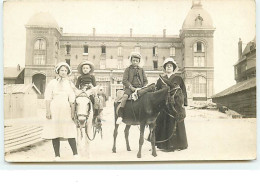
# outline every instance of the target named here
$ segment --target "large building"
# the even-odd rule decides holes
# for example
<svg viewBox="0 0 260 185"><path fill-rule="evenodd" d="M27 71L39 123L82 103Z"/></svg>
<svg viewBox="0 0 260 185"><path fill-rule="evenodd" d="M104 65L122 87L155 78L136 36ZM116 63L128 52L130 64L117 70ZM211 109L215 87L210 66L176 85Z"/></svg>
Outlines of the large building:
<svg viewBox="0 0 260 185"><path fill-rule="evenodd" d="M78 64L85 60L89 60L93 62L95 66L95 74L98 84L104 86L107 94L114 97L116 89L122 89L122 75L125 68L129 63L129 56L132 51L139 51L142 56L149 83L155 82L162 70L162 64L165 58L170 57L174 58L177 62L180 68L179 73L184 79L187 87L188 96L189 100L208 100L213 94L214 62L213 58L214 50L213 46L214 34L215 29L211 17L208 12L204 10L200 1L193 1L192 6L185 19L179 34L174 36L166 34L166 30L162 29L162 35L151 36L147 35L135 35L130 27L129 35L104 35L96 34L95 27L92 34L84 34L64 33L62 29L51 15L47 13L39 13L31 17L26 26L26 51L25 74L25 83L34 83L43 94L46 83L55 77L54 68L55 64L61 61L65 61L72 67L74 72L72 78L76 79L78 75L76 69Z"/></svg>

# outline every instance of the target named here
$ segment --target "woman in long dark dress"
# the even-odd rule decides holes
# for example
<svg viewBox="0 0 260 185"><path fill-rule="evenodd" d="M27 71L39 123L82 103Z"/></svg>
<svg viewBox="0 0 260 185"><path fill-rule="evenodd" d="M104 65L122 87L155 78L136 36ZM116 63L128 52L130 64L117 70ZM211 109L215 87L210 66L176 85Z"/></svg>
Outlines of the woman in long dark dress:
<svg viewBox="0 0 260 185"><path fill-rule="evenodd" d="M182 106L178 110L178 116L173 117L174 113L170 106L162 110L159 115L156 122L156 128L155 132L156 138L156 144L157 148L162 149L169 151L182 150L187 149L188 145L185 126L184 123L184 117L186 116L185 109L182 105L187 106L187 97L186 88L183 80L181 76L176 75L177 70L178 72L178 67L175 61L171 58L166 58L163 64L163 67L165 71L165 75L160 77L164 80L159 79L156 85L157 89L162 88L162 85L166 83L170 88L173 93L174 88L178 87L182 88L177 98L178 103ZM175 98L176 94L171 94L171 98ZM176 130L175 134L173 134L174 129ZM174 103L170 101L169 103ZM176 96L175 99L176 102Z"/></svg>

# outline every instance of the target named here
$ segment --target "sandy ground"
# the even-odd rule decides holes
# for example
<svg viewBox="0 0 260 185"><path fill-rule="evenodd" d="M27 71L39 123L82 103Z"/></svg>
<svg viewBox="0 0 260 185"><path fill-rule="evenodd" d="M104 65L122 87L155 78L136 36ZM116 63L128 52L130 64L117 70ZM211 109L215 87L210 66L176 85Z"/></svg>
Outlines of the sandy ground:
<svg viewBox="0 0 260 185"><path fill-rule="evenodd" d="M109 101L103 112L103 119L106 119L103 123L103 138L98 134L94 140L86 143L85 146L81 143L79 150L80 155L79 159L74 159L69 145L67 141L61 141L61 162L78 161L92 162L99 161L105 162L106 161L174 161L207 160L248 160L256 158L256 119L233 119L224 114L214 110L197 110L190 107L186 107L187 115L185 123L189 146L187 150L171 152L165 152L157 149L157 157L151 156L151 144L147 141L144 142L141 159L137 158L138 145L139 139L139 130L138 126L132 126L130 130L129 140L132 151L127 151L126 148L124 134L124 125L120 125L117 140L117 153L112 153L113 139L114 121L112 101ZM24 149L5 155L5 160L11 162L50 162L54 161L54 153L51 141L46 141L30 146ZM5 120L5 125L28 124L44 124L44 119L45 111L40 109L37 117L33 118L9 120ZM147 137L149 128L146 128L145 134Z"/></svg>

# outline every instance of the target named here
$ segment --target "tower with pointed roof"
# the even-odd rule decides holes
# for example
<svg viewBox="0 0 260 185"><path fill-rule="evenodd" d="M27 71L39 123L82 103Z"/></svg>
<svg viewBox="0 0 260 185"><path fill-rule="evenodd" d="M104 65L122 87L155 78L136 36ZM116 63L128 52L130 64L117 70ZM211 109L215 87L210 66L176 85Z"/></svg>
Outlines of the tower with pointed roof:
<svg viewBox="0 0 260 185"><path fill-rule="evenodd" d="M45 12L40 12L31 17L25 26L26 28L26 45L25 68L25 84L34 83L43 95L45 89L46 81L55 77L55 73L54 73L53 69L58 60L59 41L61 36L61 33L58 25L56 21L49 13Z"/></svg>
<svg viewBox="0 0 260 185"><path fill-rule="evenodd" d="M188 98L195 101L204 100L208 100L213 95L214 91L213 83L214 75L214 46L213 48L214 33L215 29L210 14L204 9L200 0L193 0L191 8L183 23L182 29L180 31L180 38L183 44L182 51L182 61L183 65L181 73L185 80L185 83L187 87Z"/></svg>

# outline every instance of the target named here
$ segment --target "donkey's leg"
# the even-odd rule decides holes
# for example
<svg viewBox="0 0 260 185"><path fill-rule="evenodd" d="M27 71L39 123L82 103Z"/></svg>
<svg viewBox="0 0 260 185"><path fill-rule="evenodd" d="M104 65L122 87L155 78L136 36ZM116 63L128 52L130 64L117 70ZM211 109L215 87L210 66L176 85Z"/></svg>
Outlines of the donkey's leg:
<svg viewBox="0 0 260 185"><path fill-rule="evenodd" d="M127 151L131 151L129 143L129 132L131 125L126 125L124 132L125 136L126 143Z"/></svg>
<svg viewBox="0 0 260 185"><path fill-rule="evenodd" d="M116 153L116 139L118 134L118 130L119 124L115 124L115 126L113 136L114 138L112 152L115 153Z"/></svg>
<svg viewBox="0 0 260 185"><path fill-rule="evenodd" d="M157 155L155 145L155 132L154 127L155 129L155 124L150 124L149 126L151 137L150 135L151 139L152 153L152 154L155 158Z"/></svg>
<svg viewBox="0 0 260 185"><path fill-rule="evenodd" d="M139 158L141 158L141 152L142 146L144 142L144 133L145 125L146 124L142 123L140 125L140 131L139 146L139 150L137 156Z"/></svg>

